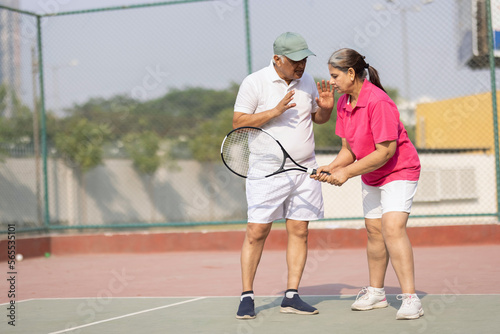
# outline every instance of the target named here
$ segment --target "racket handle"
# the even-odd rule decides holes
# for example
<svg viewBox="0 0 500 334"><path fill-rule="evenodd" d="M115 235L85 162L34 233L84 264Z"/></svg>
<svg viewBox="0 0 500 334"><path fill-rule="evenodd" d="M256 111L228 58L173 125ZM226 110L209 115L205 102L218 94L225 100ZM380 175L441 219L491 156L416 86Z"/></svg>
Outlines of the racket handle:
<svg viewBox="0 0 500 334"><path fill-rule="evenodd" d="M311 175L315 175L317 174L317 170L315 169L313 169L311 173ZM323 174L331 175L329 172L323 171L320 173Z"/></svg>

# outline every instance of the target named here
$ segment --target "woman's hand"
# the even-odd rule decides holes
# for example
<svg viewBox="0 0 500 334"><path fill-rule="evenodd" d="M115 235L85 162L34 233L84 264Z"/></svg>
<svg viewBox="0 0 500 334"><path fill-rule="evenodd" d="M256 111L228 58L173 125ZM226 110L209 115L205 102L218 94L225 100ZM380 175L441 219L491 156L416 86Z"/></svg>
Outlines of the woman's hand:
<svg viewBox="0 0 500 334"><path fill-rule="evenodd" d="M338 186L342 186L349 178L346 168L339 168L332 171L330 176L328 176L328 180L327 182L333 185Z"/></svg>
<svg viewBox="0 0 500 334"><path fill-rule="evenodd" d="M321 182L325 182L337 186L342 186L349 178L346 168L332 168L328 166L322 166L317 169L316 174L310 177Z"/></svg>

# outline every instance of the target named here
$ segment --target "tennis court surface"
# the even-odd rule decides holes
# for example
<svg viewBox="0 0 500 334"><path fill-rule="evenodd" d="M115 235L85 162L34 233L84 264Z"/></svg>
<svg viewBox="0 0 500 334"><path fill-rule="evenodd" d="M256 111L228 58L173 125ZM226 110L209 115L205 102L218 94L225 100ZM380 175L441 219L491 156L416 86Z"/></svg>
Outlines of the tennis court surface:
<svg viewBox="0 0 500 334"><path fill-rule="evenodd" d="M304 299L319 309L320 314L311 316L281 314L279 310L286 279L285 251L267 244L257 274L255 287L257 319L251 320L236 320L235 315L239 303L240 285L239 251L213 249L171 252L136 252L62 253L58 250L49 257L28 257L17 264L15 308L15 327L9 325L9 298L6 292L8 287L3 279L0 301L3 314L0 333L288 333L498 333L500 326L500 270L498 264L500 244L476 244L440 246L414 246L417 292L422 300L425 316L416 321L396 321L395 316L400 304L395 298L400 291L392 267L387 270L386 289L390 306L385 309L361 312L350 311L350 307L359 289L367 284L368 275L364 247L334 249L312 247L299 292ZM7 268L7 262L0 262L1 267Z"/></svg>
<svg viewBox="0 0 500 334"><path fill-rule="evenodd" d="M356 312L349 310L355 296L308 296L303 298L321 310L319 315L305 316L283 314L279 313L280 296L256 297L256 310L259 316L253 320L236 320L233 314L237 305L237 298L229 297L145 298L113 298L100 303L95 299L52 299L32 300L21 302L19 306L19 325L11 333L184 333L364 333L368 332L377 333L497 333L500 322L498 315L499 305L498 295L425 295L422 299L427 315L416 321L395 321L395 315L398 303L393 294L387 297L391 304L388 308L375 311Z"/></svg>

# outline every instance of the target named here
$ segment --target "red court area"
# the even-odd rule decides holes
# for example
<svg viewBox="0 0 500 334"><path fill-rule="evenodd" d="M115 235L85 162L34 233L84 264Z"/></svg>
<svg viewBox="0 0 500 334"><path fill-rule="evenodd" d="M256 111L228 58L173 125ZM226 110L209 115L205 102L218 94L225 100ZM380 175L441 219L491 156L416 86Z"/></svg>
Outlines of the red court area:
<svg viewBox="0 0 500 334"><path fill-rule="evenodd" d="M24 260L17 263L17 301L44 298L80 298L220 296L237 296L241 293L239 253L244 235L244 230L220 232L185 232L69 235L20 238L16 241L18 253L26 254ZM478 226L417 227L408 229L414 248L417 290L419 294L500 294L500 270L498 264L500 252L500 225L482 225ZM364 230L314 230L310 231L308 260L299 292L303 295L354 295L362 287L367 285L368 274L365 251L366 237ZM280 228L271 232L258 270L254 288L256 295L266 296L281 294L286 287L286 267L285 256L286 232ZM386 292L390 294L400 293L399 284L390 266L386 280ZM7 303L7 294L0 294L0 303ZM1 265L6 268L6 259L2 259ZM3 239L0 246L5 249L6 243ZM49 258L43 255L50 252Z"/></svg>

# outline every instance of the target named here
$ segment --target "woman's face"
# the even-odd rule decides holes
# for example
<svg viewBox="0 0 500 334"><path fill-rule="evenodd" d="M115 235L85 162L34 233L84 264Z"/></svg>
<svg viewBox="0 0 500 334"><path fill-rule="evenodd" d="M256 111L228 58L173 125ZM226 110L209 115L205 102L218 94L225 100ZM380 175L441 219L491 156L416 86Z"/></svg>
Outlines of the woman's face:
<svg viewBox="0 0 500 334"><path fill-rule="evenodd" d="M346 73L338 69L333 67L329 63L330 80L330 84L336 89L338 93L343 94L349 94L354 86L354 82L351 78L351 69Z"/></svg>

